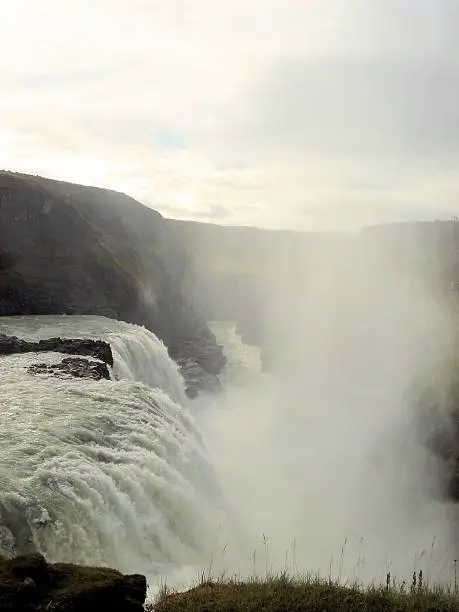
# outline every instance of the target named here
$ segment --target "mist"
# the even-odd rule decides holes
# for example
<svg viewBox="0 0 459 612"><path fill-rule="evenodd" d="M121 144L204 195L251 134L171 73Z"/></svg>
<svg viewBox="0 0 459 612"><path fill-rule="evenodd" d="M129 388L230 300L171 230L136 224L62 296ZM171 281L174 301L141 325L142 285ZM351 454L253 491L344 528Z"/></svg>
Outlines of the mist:
<svg viewBox="0 0 459 612"><path fill-rule="evenodd" d="M233 543L223 541L213 560L213 568L263 574L268 571L310 572L345 580L385 582L388 573L397 580L411 580L412 572L422 569L427 582L449 584L453 581L457 511L445 492L445 463L426 442L428 436L421 408L423 395L427 387L435 397L437 412L430 415L435 430L448 421L444 400L454 348L448 292L439 290L438 261L411 257L408 265L389 249L379 247L377 242L354 237L337 242L334 249L319 245L290 266L277 254L266 267L261 312L264 343L270 352L269 372L261 372L260 348L244 346L234 330L216 325L217 337L230 353L236 347L240 364L226 369L223 397L200 400L199 425L226 495L231 499L241 523L245 544L238 567L227 567L221 552Z"/></svg>

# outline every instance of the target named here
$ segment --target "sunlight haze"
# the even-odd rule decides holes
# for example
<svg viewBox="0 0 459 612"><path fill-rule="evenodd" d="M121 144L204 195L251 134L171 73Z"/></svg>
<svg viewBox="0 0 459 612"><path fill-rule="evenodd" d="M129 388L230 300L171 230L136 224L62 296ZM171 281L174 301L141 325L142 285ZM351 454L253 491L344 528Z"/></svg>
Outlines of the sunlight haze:
<svg viewBox="0 0 459 612"><path fill-rule="evenodd" d="M305 229L354 229L366 224L452 216L458 199L459 105L458 39L459 5L455 0L334 0L328 3L318 0L173 0L167 2L151 0L5 0L2 5L0 128L0 164L2 168L113 188L130 194L169 217L237 225Z"/></svg>

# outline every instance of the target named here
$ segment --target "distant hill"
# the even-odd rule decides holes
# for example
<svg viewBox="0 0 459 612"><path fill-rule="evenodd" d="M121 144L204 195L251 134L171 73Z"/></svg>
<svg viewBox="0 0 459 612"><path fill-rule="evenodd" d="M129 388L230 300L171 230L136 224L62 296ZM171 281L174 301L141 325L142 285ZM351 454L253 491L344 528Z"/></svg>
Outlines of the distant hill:
<svg viewBox="0 0 459 612"><path fill-rule="evenodd" d="M207 320L235 320L245 341L262 346L267 344L274 317L290 317L295 296L314 290L322 275L329 283L336 262L345 261L351 251L358 252L357 261L387 261L395 269L416 275L424 282L441 291L459 281L459 222L447 221L390 224L365 228L358 234L264 230L250 227L230 227L167 219L128 196L114 191L10 172L0 172L0 314L54 313L99 314L145 325L163 339L173 357L184 362L192 353L201 367L213 375L225 364L221 351L206 324ZM375 267L375 278L369 281L377 286L379 272ZM332 281L339 285L343 278Z"/></svg>
<svg viewBox="0 0 459 612"><path fill-rule="evenodd" d="M160 214L125 195L109 190L72 184L40 177L0 171L0 315L49 314L96 314L143 325L157 334L166 343L173 358L190 357L190 346L195 346L195 358L205 370L215 373L225 364L221 351L205 322L188 302L182 289L187 267L186 256L170 234L168 226Z"/></svg>
<svg viewBox="0 0 459 612"><path fill-rule="evenodd" d="M400 223L365 227L358 233L277 231L243 227L228 227L185 221L165 220L175 238L180 244L192 264L189 269L194 275L188 286L188 298L206 318L234 320L245 342L260 345L265 363L271 361L269 345L278 343L272 337L275 320L277 327L282 317L288 325L288 318L294 316L295 303L302 304L309 293L312 301L318 297L318 292L327 290L339 302L341 293L346 293L346 287L341 285L346 282L346 260L365 263L367 288L368 293L381 291L380 278L390 272L425 285L432 293L445 294L459 278L459 223L455 221L443 221ZM327 283L334 283L334 289L327 287Z"/></svg>

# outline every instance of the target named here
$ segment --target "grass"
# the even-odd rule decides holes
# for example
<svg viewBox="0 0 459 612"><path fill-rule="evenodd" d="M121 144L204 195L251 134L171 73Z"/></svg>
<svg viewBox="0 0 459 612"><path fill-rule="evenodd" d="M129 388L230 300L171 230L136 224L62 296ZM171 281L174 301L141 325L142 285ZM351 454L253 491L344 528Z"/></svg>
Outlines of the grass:
<svg viewBox="0 0 459 612"><path fill-rule="evenodd" d="M410 585L403 583L399 586L392 583L388 574L385 585L364 588L359 585L344 585L336 581L311 577L291 578L286 574L251 579L244 581L236 579L209 579L203 576L199 585L185 592L174 592L163 586L155 601L146 608L148 612L253 612L261 610L265 612L362 612L366 611L383 612L459 612L459 597L456 591L446 588L427 588L423 585L422 572L418 574L414 573Z"/></svg>
<svg viewBox="0 0 459 612"><path fill-rule="evenodd" d="M146 612L265 612L445 612L459 612L459 588L458 561L451 562L448 583L438 584L432 581L432 564L436 538L432 540L430 555L426 568L428 579L422 569L414 570L408 580L398 581L388 569L384 583L365 585L357 578L358 567L363 559L360 554L354 574L355 578L345 581L342 577L344 558L348 541L347 536L342 546L337 577L332 577L333 558L330 563L330 571L327 578L312 574L302 575L298 573L296 558L296 539L292 544L292 558L288 564L286 555L284 568L277 574L270 569L268 539L263 533L264 557L263 575L256 572L256 550L253 554L253 567L249 578L231 577L227 573L214 578L212 564L200 574L194 586L186 591L177 591L164 584L153 601L145 606ZM425 554L425 549L417 558L415 566Z"/></svg>

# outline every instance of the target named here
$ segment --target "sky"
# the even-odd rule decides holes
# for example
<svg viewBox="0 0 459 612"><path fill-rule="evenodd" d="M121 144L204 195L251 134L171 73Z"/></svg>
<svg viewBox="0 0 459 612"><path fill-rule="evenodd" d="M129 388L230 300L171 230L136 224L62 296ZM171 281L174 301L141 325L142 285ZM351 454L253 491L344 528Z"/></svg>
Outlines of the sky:
<svg viewBox="0 0 459 612"><path fill-rule="evenodd" d="M183 0L2 0L0 51L0 168L112 188L128 193L169 217L236 225L313 230L333 229L352 230L366 224L444 218L459 214L459 4L458 0Z"/></svg>

